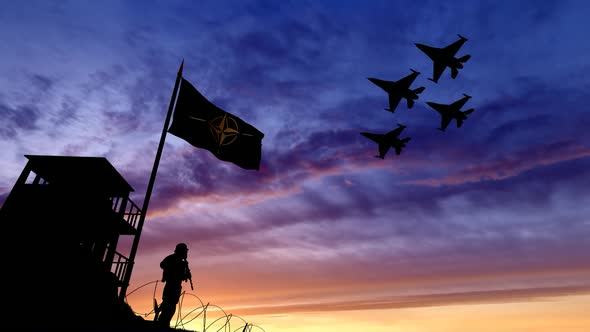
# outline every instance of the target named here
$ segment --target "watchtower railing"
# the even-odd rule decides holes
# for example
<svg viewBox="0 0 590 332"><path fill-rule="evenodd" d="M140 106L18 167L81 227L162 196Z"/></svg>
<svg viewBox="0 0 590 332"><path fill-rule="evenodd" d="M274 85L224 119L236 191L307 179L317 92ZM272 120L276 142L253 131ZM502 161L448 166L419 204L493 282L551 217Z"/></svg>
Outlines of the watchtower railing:
<svg viewBox="0 0 590 332"><path fill-rule="evenodd" d="M114 273L120 283L122 283L124 279L129 263L129 259L121 254L117 252L115 252L115 256L113 262L111 266L111 272Z"/></svg>
<svg viewBox="0 0 590 332"><path fill-rule="evenodd" d="M137 229L137 224L139 220L142 213L138 205L133 202L130 198L126 197L111 197L112 205L112 209L122 217L133 229Z"/></svg>

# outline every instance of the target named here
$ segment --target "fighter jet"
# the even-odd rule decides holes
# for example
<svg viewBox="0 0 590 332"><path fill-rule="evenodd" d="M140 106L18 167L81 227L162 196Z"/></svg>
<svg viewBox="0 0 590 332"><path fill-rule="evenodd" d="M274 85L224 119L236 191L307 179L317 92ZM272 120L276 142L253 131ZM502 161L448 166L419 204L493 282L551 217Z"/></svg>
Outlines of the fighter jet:
<svg viewBox="0 0 590 332"><path fill-rule="evenodd" d="M398 138L399 134L407 127L398 123L398 127L392 130L385 134L378 134L374 133L362 132L360 134L372 140L378 144L379 151L379 155L375 156L375 157L383 159L392 146L395 150L397 155L399 155L404 147L405 147L407 142L412 138L408 137L401 139Z"/></svg>
<svg viewBox="0 0 590 332"><path fill-rule="evenodd" d="M388 81L375 78L368 78L368 80L383 89L389 95L389 108L384 109L393 113L394 113L397 106L403 97L407 100L407 107L412 108L415 99L418 99L418 94L424 91L425 87L420 87L411 91L410 87L413 82L420 73L412 69L410 69L412 73L396 81Z"/></svg>
<svg viewBox="0 0 590 332"><path fill-rule="evenodd" d="M438 84L439 78L447 67L451 68L451 76L454 80L458 74L458 69L463 69L463 64L469 60L471 56L466 55L456 59L455 55L458 51L467 40L464 36L458 35L460 39L445 47L441 48L433 47L418 43L414 44L429 57L433 62L433 78L428 79Z"/></svg>
<svg viewBox="0 0 590 332"><path fill-rule="evenodd" d="M438 129L444 132L446 128L454 118L459 129L467 118L467 115L471 114L474 110L473 108L463 111L459 110L464 106L464 104L472 97L464 93L464 97L450 104L440 104L432 102L426 102L428 105L441 114L441 127Z"/></svg>

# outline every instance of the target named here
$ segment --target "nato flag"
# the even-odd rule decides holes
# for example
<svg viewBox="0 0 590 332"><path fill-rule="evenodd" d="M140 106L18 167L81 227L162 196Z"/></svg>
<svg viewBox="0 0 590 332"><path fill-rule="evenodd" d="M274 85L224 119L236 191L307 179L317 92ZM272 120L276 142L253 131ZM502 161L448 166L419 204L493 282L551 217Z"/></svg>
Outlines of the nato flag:
<svg viewBox="0 0 590 332"><path fill-rule="evenodd" d="M195 147L206 149L215 155L218 159L233 163L241 168L259 170L261 157L261 141L265 134L241 119L219 108L208 100L188 81L183 78L180 88L171 126L168 130L171 134L183 139Z"/></svg>

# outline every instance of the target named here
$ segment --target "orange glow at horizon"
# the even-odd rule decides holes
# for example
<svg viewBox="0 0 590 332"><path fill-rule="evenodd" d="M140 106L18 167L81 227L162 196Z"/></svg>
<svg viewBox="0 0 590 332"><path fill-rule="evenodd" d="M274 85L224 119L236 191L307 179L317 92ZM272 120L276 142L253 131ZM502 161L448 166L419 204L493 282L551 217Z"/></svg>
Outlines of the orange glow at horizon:
<svg viewBox="0 0 590 332"><path fill-rule="evenodd" d="M536 332L587 332L590 325L590 317L587 310L590 306L590 295L550 297L534 301L527 301L486 304L471 304L432 306L396 309L299 312L237 316L244 320L233 318L231 325L232 330L245 322L256 325L251 331L312 332L336 331L341 332L389 332L393 331L408 332ZM185 330L202 331L203 325L202 316L183 326ZM194 309L188 303L197 303L192 299L186 299L183 315ZM216 318L212 304L211 310L214 314L207 314L207 325L211 324ZM187 321L194 318L194 314L184 319ZM153 319L152 315L144 319Z"/></svg>

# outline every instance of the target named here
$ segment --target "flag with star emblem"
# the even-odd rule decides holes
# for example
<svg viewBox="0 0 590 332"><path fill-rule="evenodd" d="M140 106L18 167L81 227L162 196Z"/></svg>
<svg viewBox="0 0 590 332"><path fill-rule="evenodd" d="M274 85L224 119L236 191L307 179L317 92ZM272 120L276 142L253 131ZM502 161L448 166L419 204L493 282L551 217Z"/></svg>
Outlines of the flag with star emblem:
<svg viewBox="0 0 590 332"><path fill-rule="evenodd" d="M168 132L186 141L196 147L205 149L211 152L220 160L230 162L244 169L250 169L259 170L261 155L261 141L265 134L241 119L219 108L208 100L188 81L182 78L171 126L169 127Z"/></svg>

